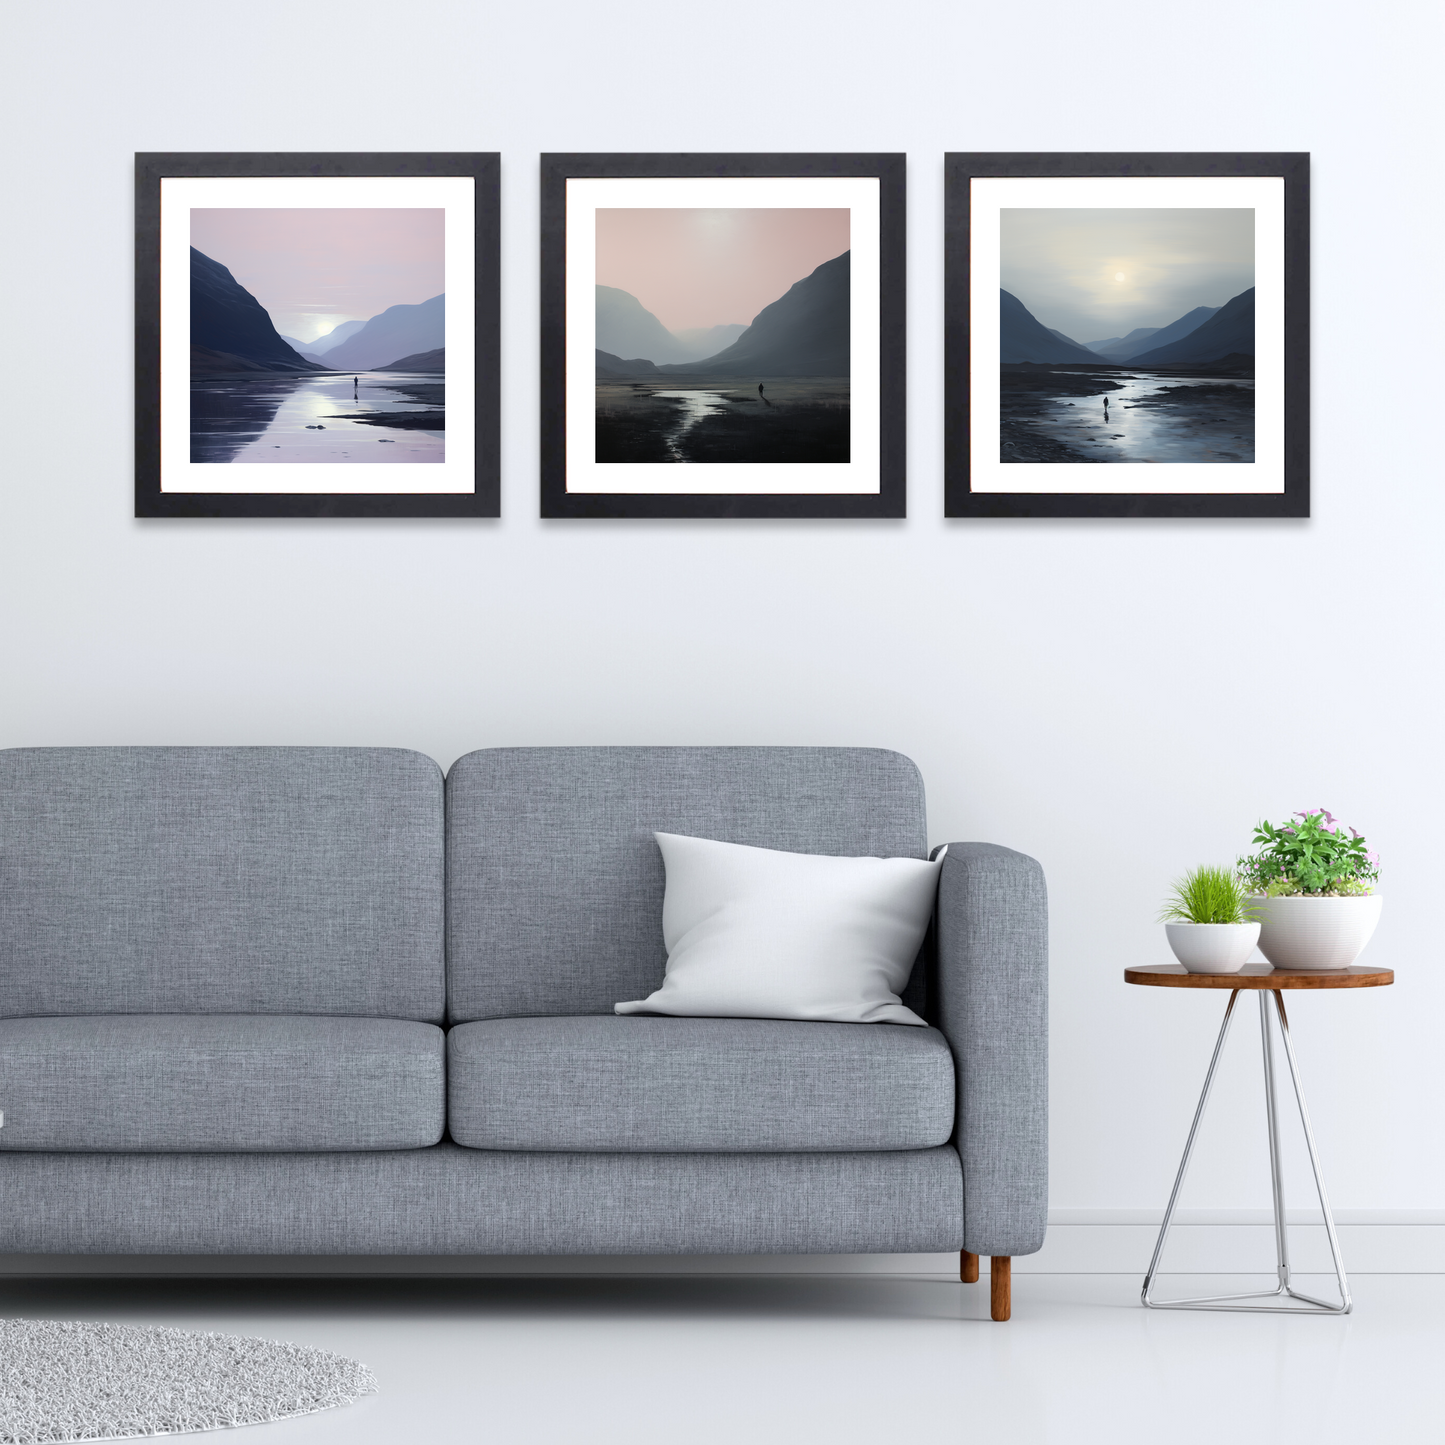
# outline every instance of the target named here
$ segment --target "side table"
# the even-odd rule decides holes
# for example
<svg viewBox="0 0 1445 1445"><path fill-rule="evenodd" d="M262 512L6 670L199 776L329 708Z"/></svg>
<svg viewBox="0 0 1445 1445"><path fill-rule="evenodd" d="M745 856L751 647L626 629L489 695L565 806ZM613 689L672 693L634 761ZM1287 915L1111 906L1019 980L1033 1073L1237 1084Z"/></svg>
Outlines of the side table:
<svg viewBox="0 0 1445 1445"><path fill-rule="evenodd" d="M1256 1312L1348 1314L1352 1304L1334 1223L1325 1188L1282 997L1282 990L1359 988L1392 985L1393 970L1353 966L1347 969L1311 971L1276 969L1267 964L1251 964L1234 974L1196 974L1177 964L1124 970L1125 983L1159 987L1230 990L1230 995L1140 1298L1145 1307L1159 1309L1243 1310ZM1165 1301L1151 1298L1151 1291L1239 994L1248 989L1259 993L1278 1284L1273 1290ZM1338 1283L1340 1304L1332 1304L1301 1293L1291 1286L1280 1155L1280 1133L1276 1097L1271 1010L1274 1014L1284 1047ZM1240 1301L1275 1299L1299 1300L1298 1305L1241 1305Z"/></svg>

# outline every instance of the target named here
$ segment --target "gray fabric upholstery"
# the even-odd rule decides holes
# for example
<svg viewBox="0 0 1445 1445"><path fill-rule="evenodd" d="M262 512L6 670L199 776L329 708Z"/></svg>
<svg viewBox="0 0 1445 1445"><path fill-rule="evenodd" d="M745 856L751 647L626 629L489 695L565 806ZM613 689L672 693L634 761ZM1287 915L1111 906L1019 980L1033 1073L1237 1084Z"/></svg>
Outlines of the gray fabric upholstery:
<svg viewBox="0 0 1445 1445"><path fill-rule="evenodd" d="M368 1018L169 1014L0 1019L0 1150L239 1151L414 1149L440 1141L444 1124L444 1034L433 1024Z"/></svg>
<svg viewBox="0 0 1445 1445"><path fill-rule="evenodd" d="M0 960L6 987L0 1008L7 1016L120 1013L299 1013L368 1015L440 1022L443 1013L442 786L437 764L418 753L394 749L310 748L46 748L0 751Z"/></svg>
<svg viewBox="0 0 1445 1445"><path fill-rule="evenodd" d="M836 855L925 856L926 836L922 782L912 761L896 753L871 749L785 748L533 748L485 750L459 758L447 775L448 1015L452 1023L495 1017L610 1013L616 1001L643 997L661 985L666 957L661 928L664 871L654 829L782 850Z"/></svg>
<svg viewBox="0 0 1445 1445"><path fill-rule="evenodd" d="M937 920L937 1021L953 1046L958 1068L957 1146L964 1171L965 1249L981 1255L1025 1255L1039 1250L1045 1235L1047 1211L1047 897L1042 869L1032 858L1005 848L979 843L951 843L941 871Z"/></svg>
<svg viewBox="0 0 1445 1445"><path fill-rule="evenodd" d="M448 1036L448 1128L454 1143L480 1149L688 1152L837 1151L927 1148L948 1142L954 1126L954 1065L945 1037L933 1029L880 1024L596 1015L481 1021L453 1027Z"/></svg>
<svg viewBox="0 0 1445 1445"><path fill-rule="evenodd" d="M0 1154L0 1251L21 1254L610 1254L931 1252L962 1247L959 1161L951 1145L919 1152L824 1154L639 1154L521 1153L468 1150L445 1144L427 1150L336 1154Z"/></svg>
<svg viewBox="0 0 1445 1445"><path fill-rule="evenodd" d="M1043 1239L1046 1204L1046 897L1037 864L1005 849L954 843L942 871L927 1013L952 1047L954 1082L937 1032L880 1026L613 1017L614 1001L645 996L662 981L662 869L653 829L802 852L923 857L926 844L921 780L906 757L867 749L520 749L473 753L455 763L446 785L446 964L443 968L443 788L431 760L395 749L120 749L0 751L0 1144L0 1251L18 1254L524 1254L1034 1251ZM439 1143L445 1099L443 1012L457 1022L455 1126L475 1148ZM952 1085L958 1101L955 1144L946 1144ZM921 1011L924 969L904 997Z"/></svg>

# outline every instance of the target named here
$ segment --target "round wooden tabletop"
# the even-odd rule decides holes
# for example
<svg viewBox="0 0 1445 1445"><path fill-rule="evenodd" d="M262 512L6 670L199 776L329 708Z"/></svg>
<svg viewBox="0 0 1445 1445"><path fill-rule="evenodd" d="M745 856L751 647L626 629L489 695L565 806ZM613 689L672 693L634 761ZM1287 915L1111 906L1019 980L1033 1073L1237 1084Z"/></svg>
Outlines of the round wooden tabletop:
<svg viewBox="0 0 1445 1445"><path fill-rule="evenodd" d="M1125 982L1130 984L1179 988L1276 990L1285 989L1327 989L1372 987L1390 985L1394 980L1393 970L1355 965L1341 970L1293 970L1272 968L1268 963L1247 964L1238 972L1226 974L1189 973L1178 963L1145 968L1127 968L1124 973Z"/></svg>

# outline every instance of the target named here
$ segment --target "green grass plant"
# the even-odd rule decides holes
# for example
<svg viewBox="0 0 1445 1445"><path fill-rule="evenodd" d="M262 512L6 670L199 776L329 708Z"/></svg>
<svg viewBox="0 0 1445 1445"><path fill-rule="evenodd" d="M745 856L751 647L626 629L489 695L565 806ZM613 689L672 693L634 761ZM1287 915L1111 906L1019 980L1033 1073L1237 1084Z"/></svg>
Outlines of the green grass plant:
<svg viewBox="0 0 1445 1445"><path fill-rule="evenodd" d="M1174 882L1173 891L1161 910L1159 921L1204 924L1245 924L1257 921L1257 912L1247 901L1243 883L1232 868L1203 865L1192 870Z"/></svg>

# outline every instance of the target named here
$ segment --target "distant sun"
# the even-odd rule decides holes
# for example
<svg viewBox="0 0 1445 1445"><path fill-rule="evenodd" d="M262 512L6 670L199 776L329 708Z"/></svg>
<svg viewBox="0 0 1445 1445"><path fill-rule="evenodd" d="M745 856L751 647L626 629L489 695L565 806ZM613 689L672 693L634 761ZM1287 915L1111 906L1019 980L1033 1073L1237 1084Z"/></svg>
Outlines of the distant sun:
<svg viewBox="0 0 1445 1445"><path fill-rule="evenodd" d="M1117 281L1121 282L1125 280L1125 274L1121 272L1122 273L1116 273L1114 279Z"/></svg>

